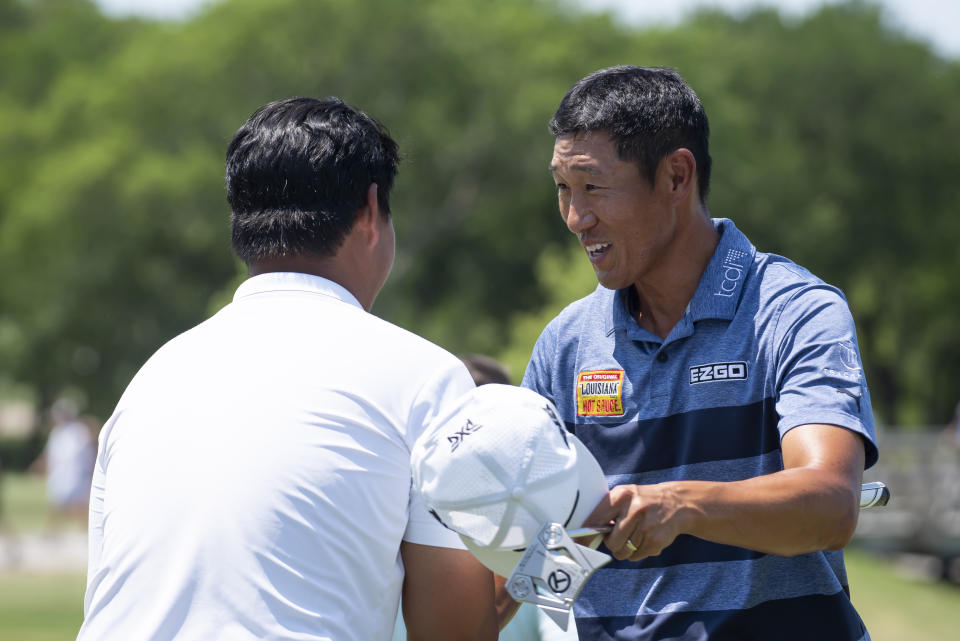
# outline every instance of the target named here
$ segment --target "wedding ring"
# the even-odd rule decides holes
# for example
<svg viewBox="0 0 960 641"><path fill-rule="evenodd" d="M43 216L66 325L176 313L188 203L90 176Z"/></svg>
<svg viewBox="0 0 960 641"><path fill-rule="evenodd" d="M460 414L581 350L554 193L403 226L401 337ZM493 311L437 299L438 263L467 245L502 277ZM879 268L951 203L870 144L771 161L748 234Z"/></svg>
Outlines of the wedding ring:
<svg viewBox="0 0 960 641"><path fill-rule="evenodd" d="M628 549L631 553L636 552L638 549L630 539L628 538L626 541L626 545Z"/></svg>

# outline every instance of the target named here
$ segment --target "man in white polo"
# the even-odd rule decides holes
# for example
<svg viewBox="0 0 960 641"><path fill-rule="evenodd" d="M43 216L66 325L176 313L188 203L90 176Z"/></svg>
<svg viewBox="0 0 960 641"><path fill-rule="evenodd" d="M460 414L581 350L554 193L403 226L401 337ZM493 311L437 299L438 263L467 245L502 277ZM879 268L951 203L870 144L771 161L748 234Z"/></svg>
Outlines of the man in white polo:
<svg viewBox="0 0 960 641"><path fill-rule="evenodd" d="M89 573L80 641L192 639L241 641L257 639L367 641L390 638L400 596L411 639L496 639L493 577L411 494L410 448L427 424L473 384L462 362L445 351L368 313L393 264L394 235L388 199L398 163L397 146L377 121L337 99L294 98L269 104L257 111L237 133L227 152L227 188L234 250L248 264L251 276L238 290L231 305L162 347L135 376L101 434L91 500Z"/></svg>

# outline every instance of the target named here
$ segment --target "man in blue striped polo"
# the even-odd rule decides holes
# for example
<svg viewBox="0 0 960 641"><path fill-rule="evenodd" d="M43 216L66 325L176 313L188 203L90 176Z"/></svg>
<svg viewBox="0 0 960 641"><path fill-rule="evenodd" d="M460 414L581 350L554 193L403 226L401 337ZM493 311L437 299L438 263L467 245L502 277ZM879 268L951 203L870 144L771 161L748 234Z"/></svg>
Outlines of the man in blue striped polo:
<svg viewBox="0 0 960 641"><path fill-rule="evenodd" d="M603 542L617 560L596 573L574 605L580 639L657 640L862 640L870 637L850 601L842 551L855 530L862 470L876 462L878 455L869 399L851 315L842 293L786 258L758 251L729 219L711 219L706 204L710 173L707 119L698 97L674 70L617 66L587 75L566 94L549 126L556 139L551 166L563 219L583 246L601 284L593 294L570 305L548 325L537 342L522 384L553 400L569 426L599 460L611 489L587 523L615 525Z"/></svg>

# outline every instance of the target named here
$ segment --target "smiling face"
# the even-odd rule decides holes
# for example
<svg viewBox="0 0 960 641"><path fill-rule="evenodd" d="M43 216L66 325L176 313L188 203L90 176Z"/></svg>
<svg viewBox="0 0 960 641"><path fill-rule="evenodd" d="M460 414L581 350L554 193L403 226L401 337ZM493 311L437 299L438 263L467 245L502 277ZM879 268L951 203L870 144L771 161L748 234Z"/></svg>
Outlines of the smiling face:
<svg viewBox="0 0 960 641"><path fill-rule="evenodd" d="M556 140L551 166L551 170L557 189L560 212L570 231L577 235L588 256L600 283L610 289L619 289L639 283L649 275L669 246L676 233L677 221L671 193L659 171L652 186L642 174L636 163L620 160L614 140L605 131L587 131L561 135Z"/></svg>

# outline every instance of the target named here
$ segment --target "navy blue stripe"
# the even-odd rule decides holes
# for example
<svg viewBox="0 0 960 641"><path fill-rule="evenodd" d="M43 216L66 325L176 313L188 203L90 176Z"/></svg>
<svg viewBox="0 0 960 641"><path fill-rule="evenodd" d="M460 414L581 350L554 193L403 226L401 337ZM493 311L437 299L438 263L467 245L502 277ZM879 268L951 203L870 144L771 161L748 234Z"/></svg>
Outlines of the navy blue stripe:
<svg viewBox="0 0 960 641"><path fill-rule="evenodd" d="M608 569L648 568L660 568L677 565L695 563L750 560L761 558L766 554L738 547L710 542L690 535L679 535L671 545L666 548L657 556L646 558L638 562L620 561L615 560L598 571L602 572ZM612 553L602 544L599 549L608 554Z"/></svg>
<svg viewBox="0 0 960 641"><path fill-rule="evenodd" d="M774 399L770 398L747 405L708 408L681 413L659 418L616 424L566 424L594 455L607 475L636 473L704 462L752 457L780 449L780 436L777 428L778 420Z"/></svg>
<svg viewBox="0 0 960 641"><path fill-rule="evenodd" d="M747 610L680 612L624 617L577 619L579 639L595 641L767 641L858 641L867 631L844 591L831 595L816 595L765 602Z"/></svg>

